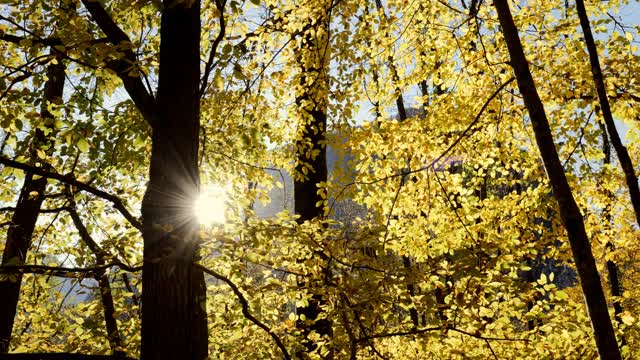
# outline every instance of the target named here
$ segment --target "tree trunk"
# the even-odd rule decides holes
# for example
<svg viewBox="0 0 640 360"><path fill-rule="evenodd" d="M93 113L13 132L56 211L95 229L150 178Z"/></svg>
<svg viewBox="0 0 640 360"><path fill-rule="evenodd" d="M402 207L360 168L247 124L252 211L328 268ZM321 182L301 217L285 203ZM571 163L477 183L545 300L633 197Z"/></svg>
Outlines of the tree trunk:
<svg viewBox="0 0 640 360"><path fill-rule="evenodd" d="M514 23L507 0L495 0L494 3L502 30L508 49L513 70L533 127L537 144L541 154L553 191L554 196L558 202L561 219L566 229L591 321L593 326L597 348L602 359L621 359L612 324L610 319L606 300L580 210L575 201L556 150L548 120L542 103L539 97L522 48L517 29Z"/></svg>
<svg viewBox="0 0 640 360"><path fill-rule="evenodd" d="M328 15L325 10L319 9L305 18L308 22L302 31L295 53L300 73L300 89L296 96L296 103L298 111L298 139L296 143L296 165L294 177L294 208L300 223L323 217L326 194L320 193L318 185L327 182L326 132L327 119L328 85L328 65L329 37ZM298 315L303 315L307 320L299 320L297 326L302 332L307 352L317 351L317 344L309 339L309 334L313 331L324 337L331 337L332 327L330 320L318 318L322 311L322 306L326 303L321 294L314 293L307 306L296 309ZM314 292L317 285L304 280L299 285ZM325 267L321 279L318 279L320 288L330 274L329 269ZM324 256L320 251L315 256ZM309 29L313 29L313 35L309 33ZM304 356L298 352L299 357Z"/></svg>
<svg viewBox="0 0 640 360"><path fill-rule="evenodd" d="M637 177L630 157L626 148L623 144L617 131L606 92L606 89L597 51L583 0L576 0L576 6L586 45L589 56L593 77L605 125L608 131L611 142L615 150L624 173L631 201L636 217L636 221L640 226L640 190Z"/></svg>
<svg viewBox="0 0 640 360"><path fill-rule="evenodd" d="M141 354L143 359L203 359L207 357L208 340L205 301L205 288L203 272L191 265L197 260L199 243L198 228L191 206L199 190L198 156L200 49L200 0L180 2L165 0L161 17L159 86L153 122L152 148L149 184L142 203L144 250L142 306L142 343Z"/></svg>
<svg viewBox="0 0 640 360"><path fill-rule="evenodd" d="M47 179L43 177L37 177L27 171L25 178L11 222L7 235L6 243L3 253L1 265L24 265L31 243L32 237L39 214L41 205L44 199L44 194L47 183ZM22 278L22 274L14 274L10 278L0 281L0 331L0 354L8 351L19 297ZM65 67L58 58L58 64L50 64L47 68L47 80L44 87L44 104L41 111L41 115L47 127L53 128L53 115L46 109L49 103L59 104L62 100L65 78ZM39 161L36 150L41 150L46 153L50 153L52 135L47 136L41 129L35 129L35 136L30 151L30 160L32 164Z"/></svg>

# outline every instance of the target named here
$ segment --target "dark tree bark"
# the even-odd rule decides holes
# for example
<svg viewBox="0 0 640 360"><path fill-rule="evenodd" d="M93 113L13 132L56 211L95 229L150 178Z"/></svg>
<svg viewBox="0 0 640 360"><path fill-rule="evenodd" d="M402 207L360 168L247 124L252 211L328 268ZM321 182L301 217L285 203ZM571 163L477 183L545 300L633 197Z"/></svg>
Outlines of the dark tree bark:
<svg viewBox="0 0 640 360"><path fill-rule="evenodd" d="M640 190L637 177L630 157L626 148L623 144L617 131L606 92L606 89L595 42L592 34L588 16L585 7L583 0L576 0L576 6L590 61L592 73L604 121L612 144L624 173L631 201L636 217L636 221L640 226Z"/></svg>
<svg viewBox="0 0 640 360"><path fill-rule="evenodd" d="M1 265L24 265L31 243L32 237L39 214L41 205L44 199L44 194L47 183L47 179L43 177L36 177L32 172L26 172L24 183L19 196L7 235L6 244L3 253ZM15 274L9 279L0 281L0 354L8 351L19 297L22 278L22 274ZM47 68L47 80L44 87L44 105L41 111L41 115L45 122L45 125L53 129L53 115L46 109L49 103L60 104L62 100L65 77L65 67L59 58L57 64L50 64ZM41 150L48 154L51 144L50 138L40 129L36 129L34 138L30 150L30 162L35 164L39 161L36 150ZM46 164L41 166L46 168Z"/></svg>
<svg viewBox="0 0 640 360"><path fill-rule="evenodd" d="M576 203L556 150L548 120L531 74L507 0L495 0L494 4L497 10L498 17L507 46L515 76L532 124L537 144L541 154L553 191L554 196L558 202L561 219L566 230L573 254L594 332L597 346L601 359L621 359L620 353L609 314L606 300L580 210Z"/></svg>
<svg viewBox="0 0 640 360"><path fill-rule="evenodd" d="M202 270L192 266L198 257L199 238L197 233L198 227L191 209L199 189L198 149L199 113L200 39L200 0L179 2L166 0L161 14L159 86L153 122L152 148L149 183L142 205L144 249L142 308L142 346L141 353L143 359L203 359L207 357L208 336L205 303L205 284Z"/></svg>
<svg viewBox="0 0 640 360"><path fill-rule="evenodd" d="M125 50L123 59L108 64L118 75L143 116L152 126L152 148L149 183L142 203L144 252L142 306L142 357L146 359L206 359L208 340L205 301L205 289L203 271L192 266L198 255L199 239L197 234L198 226L190 208L199 191L198 155L200 56L200 1L176 1L164 0L161 18L159 87L156 100L144 87L139 77L130 75L129 71L136 57L133 51ZM99 2L90 0L81 0L94 20L112 44L131 43L130 39L117 25Z"/></svg>
<svg viewBox="0 0 640 360"><path fill-rule="evenodd" d="M298 110L298 139L296 143L296 165L294 177L294 207L299 223L324 217L324 201L327 197L319 192L319 185L327 182L326 128L327 124L328 65L327 61L329 21L327 12L319 9L318 14L322 14L317 19L307 18L309 22L298 36L302 38L295 50L300 73L300 92L296 94L296 103ZM306 320L299 320L297 326L303 334L306 351L311 352L317 350L317 346L308 336L313 331L324 337L330 337L332 333L332 323L326 319L318 319L326 302L321 294L313 293L308 306L295 309L298 315L304 315ZM322 285L330 275L329 269L325 267L322 278L315 280L316 284L307 281L299 282L301 287L311 289ZM325 36L312 36L304 32L311 28L323 29ZM324 257L320 251L314 255ZM299 358L303 356L302 352L298 354Z"/></svg>

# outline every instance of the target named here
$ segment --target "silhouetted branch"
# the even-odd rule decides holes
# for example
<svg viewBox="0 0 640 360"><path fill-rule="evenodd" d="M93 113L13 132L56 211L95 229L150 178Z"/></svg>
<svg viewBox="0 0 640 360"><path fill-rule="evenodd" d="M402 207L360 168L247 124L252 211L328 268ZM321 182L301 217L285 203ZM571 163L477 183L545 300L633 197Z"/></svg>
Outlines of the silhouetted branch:
<svg viewBox="0 0 640 360"><path fill-rule="evenodd" d="M112 262L107 264L91 267L84 268L76 267L61 267L41 265L10 265L0 266L0 274L38 274L69 278L94 278L104 271L109 268L116 267L129 272L136 272L142 270L142 266L129 266L120 262Z"/></svg>
<svg viewBox="0 0 640 360"><path fill-rule="evenodd" d="M515 78L511 77L496 89L485 102L476 115L474 119L452 144L451 144L435 159L425 166L407 171L408 170L402 170L399 172L370 181L354 181L345 185L335 197L330 208L331 210L347 187L355 185L369 185L384 181L392 178L402 176L402 177L427 170L433 167L441 160L456 146L467 136L469 132L477 123L486 109L494 98L509 84L515 80Z"/></svg>
<svg viewBox="0 0 640 360"><path fill-rule="evenodd" d="M531 340L524 338L490 337L484 336L478 332L474 333L456 328L452 326L436 326L434 327L422 328L403 331L392 332L370 335L357 339L358 342L366 342L375 339L402 336L409 336L422 334L435 331L451 331L486 341L498 341L521 342L530 342Z"/></svg>
<svg viewBox="0 0 640 360"><path fill-rule="evenodd" d="M624 174L630 198L637 222L640 226L640 188L638 184L638 179L631 159L627 149L622 142L616 127L608 97L595 41L593 37L589 20L583 0L576 0L576 7L583 33L586 46L590 61L592 74L604 121L611 143L617 154L619 162Z"/></svg>
<svg viewBox="0 0 640 360"><path fill-rule="evenodd" d="M57 180L63 183L74 186L81 190L88 192L112 203L115 209L119 211L135 228L142 229L142 225L139 220L132 215L126 208L122 200L118 197L80 181L69 175L64 175L42 169L38 167L15 161L0 155L0 164L14 168L30 172L37 175L48 178Z"/></svg>
<svg viewBox="0 0 640 360"><path fill-rule="evenodd" d="M216 0L215 2L219 15L219 20L220 30L218 34L212 43L207 62L204 69L204 73L201 81L200 96L202 97L206 91L208 87L208 82L210 74L213 69L213 65L214 59L217 53L217 49L222 40L223 40L226 33L226 24L224 14L224 8L227 0Z"/></svg>

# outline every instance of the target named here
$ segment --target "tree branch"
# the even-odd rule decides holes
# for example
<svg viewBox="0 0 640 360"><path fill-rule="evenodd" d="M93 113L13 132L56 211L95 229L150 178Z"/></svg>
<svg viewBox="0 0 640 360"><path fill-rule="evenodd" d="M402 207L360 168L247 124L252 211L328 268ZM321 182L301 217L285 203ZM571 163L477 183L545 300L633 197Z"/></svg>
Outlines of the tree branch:
<svg viewBox="0 0 640 360"><path fill-rule="evenodd" d="M576 0L576 7L582 29L587 50L589 56L594 83L603 117L609 137L618 157L619 162L624 174L629 193L630 200L635 214L637 223L640 225L640 188L638 184L638 179L631 159L627 149L622 142L616 127L609 101L595 41L593 37L589 20L583 0Z"/></svg>
<svg viewBox="0 0 640 360"><path fill-rule="evenodd" d="M419 168L408 170L403 170L399 172L370 181L354 181L345 185L335 197L330 207L330 211L332 209L340 198L343 192L349 187L355 185L369 185L384 181L392 178L401 176L404 177L416 173L428 170L436 165L441 160L456 146L467 136L469 132L478 122L486 109L494 98L509 84L515 80L515 77L511 77L497 88L484 103L472 122L462 132L455 141L448 146L439 156L428 164Z"/></svg>
<svg viewBox="0 0 640 360"><path fill-rule="evenodd" d="M216 0L215 2L219 15L220 31L212 43L211 48L206 65L205 66L204 73L201 81L200 96L202 97L206 91L208 87L208 82L211 72L213 68L213 62L219 45L224 38L226 31L226 24L224 16L224 9L226 0Z"/></svg>
<svg viewBox="0 0 640 360"><path fill-rule="evenodd" d="M132 43L127 35L114 21L99 1L95 0L82 0L82 3L91 15L91 17L105 34L109 42L123 51L124 57L120 59L108 61L106 66L115 71L120 78L129 95L146 121L152 126L154 121L155 103L155 98L144 85L140 76L134 75L130 75L132 68L136 68L137 58L132 49Z"/></svg>
<svg viewBox="0 0 640 360"><path fill-rule="evenodd" d="M142 225L140 221L129 212L124 205L123 201L118 197L96 188L83 182L79 181L70 175L64 175L49 171L13 160L0 156L0 164L29 172L44 177L57 180L63 183L74 186L81 190L88 192L112 203L115 209L119 211L134 227L140 230L142 229Z"/></svg>
<svg viewBox="0 0 640 360"><path fill-rule="evenodd" d="M193 266L214 277L217 279L222 281L230 287L238 299L241 305L243 315L249 320L269 334L283 354L284 359L288 360L292 359L286 348L279 337L267 326L251 314L248 302L238 287L227 277L207 268L200 264L194 262Z"/></svg>
<svg viewBox="0 0 640 360"><path fill-rule="evenodd" d="M142 270L142 266L134 266L132 267L117 261L98 266L84 268L76 267L61 267L41 265L10 265L0 266L0 274L37 274L68 278L94 278L102 272L109 268L116 267L129 272L137 272Z"/></svg>

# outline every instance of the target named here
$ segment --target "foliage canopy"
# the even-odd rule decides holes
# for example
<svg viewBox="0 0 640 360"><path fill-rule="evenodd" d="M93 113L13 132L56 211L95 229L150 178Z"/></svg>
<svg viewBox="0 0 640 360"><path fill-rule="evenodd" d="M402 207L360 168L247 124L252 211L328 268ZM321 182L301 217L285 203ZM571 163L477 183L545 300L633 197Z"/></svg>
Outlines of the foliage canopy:
<svg viewBox="0 0 640 360"><path fill-rule="evenodd" d="M513 64L494 5L486 1L250 0L218 0L201 2L199 92L184 96L199 104L199 125L194 132L201 190L212 185L225 191L225 223L201 224L194 267L206 276L206 298L198 299L206 314L210 359L254 359L292 357L358 359L520 358L524 359L593 358L598 352L566 231L535 138L532 121L513 71ZM164 77L161 71L161 14L198 5L201 1L59 0L13 0L0 4L0 165L0 250L6 250L20 205L40 197L25 258L2 258L0 281L22 283L8 351L13 352L70 352L140 356L142 277L146 224L140 214L154 151L161 147L157 101ZM612 151L589 56L574 1L548 0L511 3L511 10L529 67L548 118L557 153L582 216L610 307L611 320L624 358L640 355L638 222L619 157ZM585 2L601 66L605 94L632 164L639 163L640 70L638 18L627 15L640 4L619 0ZM313 206L323 214L303 223L292 206L294 184L318 173L314 160L326 150L329 155L329 178L314 185ZM303 334L315 347L304 346L300 325L310 321L299 310L321 298L319 319L330 322L331 334ZM162 194L178 204L174 212L192 220L194 194ZM49 96L55 67L64 73L59 96ZM38 179L46 179L42 192L23 190ZM314 122L320 110L326 119L326 131ZM192 67L174 77L194 75Z"/></svg>

